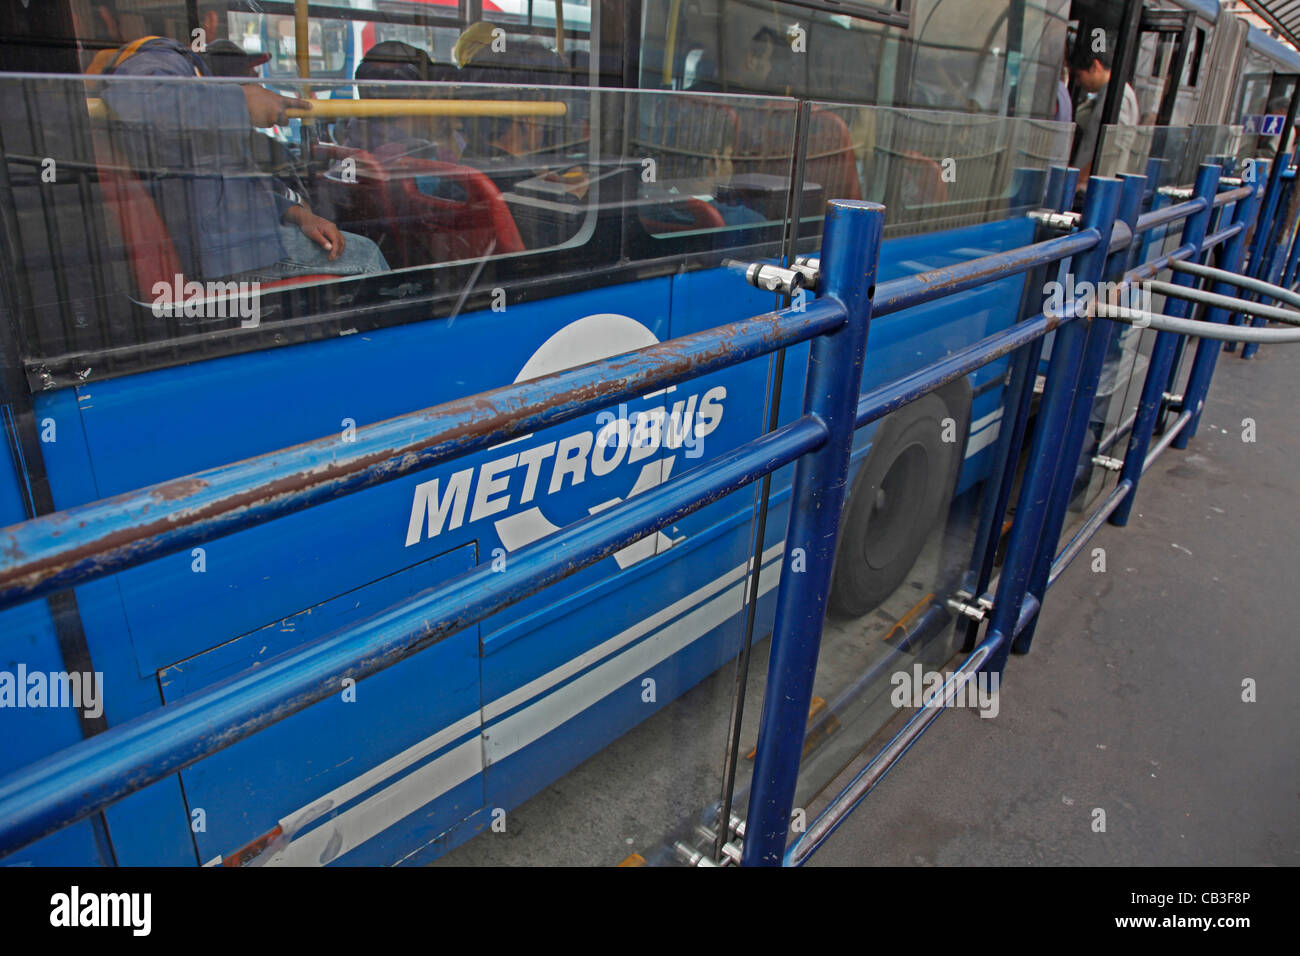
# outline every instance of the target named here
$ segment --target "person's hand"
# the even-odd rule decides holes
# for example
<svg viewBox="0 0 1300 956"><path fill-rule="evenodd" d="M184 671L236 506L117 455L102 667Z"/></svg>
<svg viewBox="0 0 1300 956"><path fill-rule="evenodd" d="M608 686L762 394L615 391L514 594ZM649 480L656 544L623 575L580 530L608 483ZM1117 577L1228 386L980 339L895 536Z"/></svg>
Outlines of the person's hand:
<svg viewBox="0 0 1300 956"><path fill-rule="evenodd" d="M334 223L313 213L303 205L295 205L289 209L284 218L298 227L307 238L319 245L327 252L329 261L335 261L344 251L345 241L342 233Z"/></svg>
<svg viewBox="0 0 1300 956"><path fill-rule="evenodd" d="M252 125L261 128L287 124L288 120L287 109L311 110L311 101L282 96L256 84L248 84L241 87L245 97Z"/></svg>

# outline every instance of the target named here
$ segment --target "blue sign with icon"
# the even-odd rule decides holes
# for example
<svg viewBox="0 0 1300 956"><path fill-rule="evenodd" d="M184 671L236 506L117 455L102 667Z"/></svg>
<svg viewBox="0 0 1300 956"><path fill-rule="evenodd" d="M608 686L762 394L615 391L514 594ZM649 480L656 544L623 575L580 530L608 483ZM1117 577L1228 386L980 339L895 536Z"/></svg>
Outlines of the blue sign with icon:
<svg viewBox="0 0 1300 956"><path fill-rule="evenodd" d="M1243 117L1243 124L1245 133L1267 136L1276 136L1281 134L1286 118L1281 114L1250 114Z"/></svg>

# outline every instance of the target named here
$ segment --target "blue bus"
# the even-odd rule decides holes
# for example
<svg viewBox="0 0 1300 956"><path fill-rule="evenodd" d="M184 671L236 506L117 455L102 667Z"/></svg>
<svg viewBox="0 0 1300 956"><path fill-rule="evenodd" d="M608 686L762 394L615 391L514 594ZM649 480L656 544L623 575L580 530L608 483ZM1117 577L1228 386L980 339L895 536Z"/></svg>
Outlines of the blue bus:
<svg viewBox="0 0 1300 956"><path fill-rule="evenodd" d="M360 427L805 300L806 290L752 284L753 265L816 256L826 199L873 198L889 208L881 281L1024 246L1041 237L1048 168L1068 162L1073 129L1053 119L1068 35L1093 12L1085 2L596 2L583 18L497 10L490 4L310 3L313 21L350 24L324 74L288 78L285 58L263 66L265 79L308 100L297 140L270 151L261 132L224 129L208 144L206 119L178 109L194 89L229 93L237 80L78 74L91 53L149 34L189 36L186 3L116 0L103 24L25 22L32 35L72 27L82 41L44 74L16 56L0 80L5 255L0 527L335 434L342 448ZM790 468L759 488L729 496L420 653L4 858L39 865L366 865L433 862L610 861L693 836L701 814L743 792L757 715L737 690L759 688L789 505ZM475 566L507 566L516 550L700 465L798 413L808 358L807 346L691 380L651 395L0 613L0 664L14 687L88 674L80 706L4 705L3 774L399 604ZM883 726L881 662L942 666L966 634L951 605L979 539L1010 363L1004 358L857 432L830 609L837 623L821 659L800 792L810 801ZM175 201L193 182L248 180L375 246L389 268L343 277L325 270L252 280L186 272L190 251L230 224ZM889 382L1031 315L1045 275L1006 279L873 323L862 389ZM219 3L226 32L246 39L292 11L293 3ZM403 26L394 78L355 75L386 27ZM157 158L178 129L195 148L183 164ZM431 32L456 27L450 51Z"/></svg>

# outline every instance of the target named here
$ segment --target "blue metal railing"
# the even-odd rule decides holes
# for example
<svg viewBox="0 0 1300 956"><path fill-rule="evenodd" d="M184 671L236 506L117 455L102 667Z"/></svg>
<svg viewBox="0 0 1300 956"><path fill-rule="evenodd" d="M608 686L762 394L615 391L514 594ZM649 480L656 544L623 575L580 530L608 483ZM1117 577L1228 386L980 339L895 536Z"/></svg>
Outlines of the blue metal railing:
<svg viewBox="0 0 1300 956"><path fill-rule="evenodd" d="M1045 592L1073 556L1119 505L1133 500L1141 473L1153 460L1148 451L1156 416L1147 414L1131 431L1127 459L1139 465L1084 523L1079 533L1058 552L1062 527L1112 327L1106 322L1075 323L1072 308L1056 322L1041 314L903 379L874 390L860 400L860 424L936 386L937 376L961 374L979 365L982 356L994 357L1057 328L1057 335L1007 553L996 595L980 594L982 600L994 599L986 634L942 689L895 736L780 855L781 862L792 866L804 863L878 783L940 713L946 701L981 670L1003 670L1009 651L1027 652ZM1227 243L1228 258L1253 220L1261 189L1253 186L1217 193L1219 166L1206 164L1202 169L1194 199L1141 216L1136 214L1145 191L1145 177L1091 181L1078 235L1095 235L1072 266L1078 281L1120 277L1126 286L1157 273L1173 259L1201 259L1212 247ZM1005 512L1011 476L1005 466L1019 457L1031 377L1020 363L1019 384L1009 389L1008 406L1016 410L1011 434L999 450L1005 485L983 526L999 524ZM1150 230L1183 220L1186 224L1180 247L1148 263L1132 267L1130 253ZM1212 209L1232 205L1233 224L1206 237L1205 231ZM1189 384L1184 407L1202 408L1209 379L1202 375ZM992 560L992 548L985 548L986 567L977 592L983 589ZM1012 253L1003 258L1019 264L1035 261L1035 257ZM1148 370L1146 386L1165 381ZM746 861L753 824L746 823ZM1032 346L1023 353L1037 361L1038 350ZM1161 440L1164 445L1178 433L1177 428ZM1217 343L1201 342L1207 354ZM989 281L1012 272L995 271ZM1103 236L1108 255L1100 251ZM982 557L977 543L975 563Z"/></svg>
<svg viewBox="0 0 1300 956"><path fill-rule="evenodd" d="M1201 259L1212 246L1224 245L1224 262L1238 261L1260 197L1257 187L1217 192L1219 166L1205 165L1193 200L1139 216L1146 177L1092 180L1078 232L874 287L885 209L864 202L830 202L821 261L821 292L805 309L771 313L362 428L352 444L328 438L0 529L0 608L70 587L591 412L617 402L808 340L812 348L802 417L693 470L518 551L502 573L482 566L394 608L49 756L0 780L0 855L26 845L324 698L341 685L387 667L787 464L795 463L795 477L743 852L745 864L802 862L841 819L825 816L789 849L787 839L855 429L999 358L1017 352L1008 402L1016 408L1014 425L998 446L1000 490L991 527L1001 522L1024 435L1034 368L1043 335L1057 333L1009 548L986 634L959 673L966 680L978 669L1002 669L1010 649L1027 650L1038 610L1066 552L1056 553L1066 508L1112 325L1078 321L1073 303L1057 315L1040 313L890 384L859 394L869 322L876 317L1068 259L1078 280L1136 282L1172 259ZM1129 444L1123 481L1084 529L1121 517L1136 493L1155 423L1149 393L1166 379L1171 334L1161 333ZM855 806L936 715L926 707L831 809ZM1200 343L1179 428L1190 428L1203 405L1219 343ZM1132 251L1149 230L1183 220L1181 247L1152 264L1132 268ZM1078 171L1057 169L1048 178L1048 192L1062 201ZM1232 225L1206 236L1212 211L1234 203ZM973 559L986 583L992 556L979 546ZM802 548L806 571L792 578L788 554Z"/></svg>
<svg viewBox="0 0 1300 956"><path fill-rule="evenodd" d="M1268 167L1267 185L1263 197L1249 254L1248 263L1249 272L1253 278L1271 281L1270 270L1274 257L1270 249L1279 215L1285 215L1286 199L1294 182L1294 176L1290 175L1292 154L1283 152ZM1261 327L1267 323L1264 319L1234 316L1234 324L1240 321L1246 325ZM1242 349L1242 359L1251 359L1258 351L1259 343L1246 343ZM1263 301L1260 296L1249 296Z"/></svg>

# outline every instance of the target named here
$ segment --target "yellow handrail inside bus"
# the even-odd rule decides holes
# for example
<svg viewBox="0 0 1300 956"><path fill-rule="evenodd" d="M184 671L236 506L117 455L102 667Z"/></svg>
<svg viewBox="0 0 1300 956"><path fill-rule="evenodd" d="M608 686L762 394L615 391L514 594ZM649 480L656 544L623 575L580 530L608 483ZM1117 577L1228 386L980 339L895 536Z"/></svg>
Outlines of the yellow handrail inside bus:
<svg viewBox="0 0 1300 956"><path fill-rule="evenodd" d="M290 109L286 111L289 117L310 117L327 118L393 116L561 116L567 114L567 103L560 101L541 101L446 99L411 100L407 99L313 99L311 110Z"/></svg>
<svg viewBox="0 0 1300 956"><path fill-rule="evenodd" d="M567 103L560 101L541 101L438 99L422 100L399 99L333 100L313 99L311 110L290 109L286 111L288 118L312 117L329 119L349 117L414 116L562 116L567 114ZM89 115L95 119L106 119L109 114L101 99L88 97L86 101Z"/></svg>
<svg viewBox="0 0 1300 956"><path fill-rule="evenodd" d="M556 53L562 58L565 54L564 21L563 9L562 11L563 0L554 0L555 6L555 23L556 45Z"/></svg>
<svg viewBox="0 0 1300 956"><path fill-rule="evenodd" d="M669 88L672 84L678 21L680 12L681 0L672 0L669 13L665 43L663 73L663 84Z"/></svg>
<svg viewBox="0 0 1300 956"><path fill-rule="evenodd" d="M299 78L306 78L310 76L309 38L308 9L308 0L295 0L295 54Z"/></svg>

